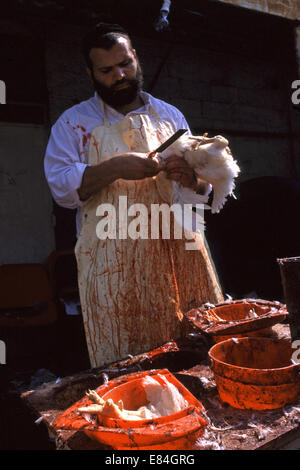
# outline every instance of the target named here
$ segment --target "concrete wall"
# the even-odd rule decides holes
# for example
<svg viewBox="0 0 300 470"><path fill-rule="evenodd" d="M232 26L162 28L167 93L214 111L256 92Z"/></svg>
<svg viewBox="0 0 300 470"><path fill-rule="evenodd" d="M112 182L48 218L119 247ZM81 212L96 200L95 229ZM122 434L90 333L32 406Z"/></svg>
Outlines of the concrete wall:
<svg viewBox="0 0 300 470"><path fill-rule="evenodd" d="M43 160L44 150L47 139L46 129L40 126L16 124L12 125L6 124L0 124L0 218L1 222L0 239L0 264L37 263L43 263L55 246L52 213L52 203L47 184L44 177L43 166Z"/></svg>
<svg viewBox="0 0 300 470"><path fill-rule="evenodd" d="M43 161L45 149L48 138L48 129L46 125L25 124L1 121L0 126L0 222L1 227L0 234L0 264L37 263L45 263L51 251L55 250L54 224L52 200L47 183L44 176ZM37 26L16 21L0 19L0 33L26 39L35 35ZM19 86L22 87L22 82L30 79L32 72L19 65ZM6 83L7 103L17 100L11 97L11 84L16 81L16 73L11 80L9 78ZM11 62L20 60L15 50L11 50ZM8 65L2 62L3 69ZM27 65L31 62L25 58Z"/></svg>

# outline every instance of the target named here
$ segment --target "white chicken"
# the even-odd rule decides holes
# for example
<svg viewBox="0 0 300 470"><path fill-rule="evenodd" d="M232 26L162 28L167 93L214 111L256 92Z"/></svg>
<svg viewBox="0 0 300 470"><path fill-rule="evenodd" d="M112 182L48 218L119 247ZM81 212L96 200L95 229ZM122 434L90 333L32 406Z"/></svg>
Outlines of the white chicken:
<svg viewBox="0 0 300 470"><path fill-rule="evenodd" d="M194 170L198 178L210 183L213 188L213 199L211 207L212 213L219 213L226 201L228 195L234 196L233 191L235 187L234 179L238 176L240 169L237 163L233 158L230 150L228 140L219 135L209 139L205 133L203 136L191 136L187 135L182 137L160 154L162 160L174 154L183 157L186 161ZM177 202L195 204L197 203L202 204L207 202L208 196L198 195L189 188L184 188L177 184L173 184L173 202Z"/></svg>

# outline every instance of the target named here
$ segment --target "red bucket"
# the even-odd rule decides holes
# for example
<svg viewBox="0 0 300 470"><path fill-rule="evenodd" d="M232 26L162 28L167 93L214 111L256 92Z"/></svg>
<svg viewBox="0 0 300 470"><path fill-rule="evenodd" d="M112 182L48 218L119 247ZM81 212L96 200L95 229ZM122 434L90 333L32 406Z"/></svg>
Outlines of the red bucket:
<svg viewBox="0 0 300 470"><path fill-rule="evenodd" d="M265 336L270 336L272 332L271 327L285 320L288 316L288 312L285 305L278 302L273 302L256 299L244 299L223 302L213 306L203 306L200 308L194 309L184 314L185 318L193 328L210 336L215 343L234 337Z"/></svg>
<svg viewBox="0 0 300 470"><path fill-rule="evenodd" d="M178 412L152 419L135 421L99 416L98 424L91 424L78 414L78 408L92 404L86 396L74 404L56 419L55 429L82 430L91 438L106 446L119 450L123 449L170 449L185 450L194 449L195 443L204 431L204 427L208 424L203 414L204 410L203 405L166 369L162 369L129 374L112 380L96 389L97 394L105 400L110 398L115 402L122 400L126 410L136 410L142 406L147 405L147 398L143 384L143 378L150 376L163 385L165 379L176 387L187 403L187 407Z"/></svg>
<svg viewBox="0 0 300 470"><path fill-rule="evenodd" d="M209 350L209 357L221 400L236 408L257 410L276 409L297 401L300 390L299 372L300 364L293 364L291 360L293 352L290 341L268 338L246 337L238 339L234 338L216 344Z"/></svg>

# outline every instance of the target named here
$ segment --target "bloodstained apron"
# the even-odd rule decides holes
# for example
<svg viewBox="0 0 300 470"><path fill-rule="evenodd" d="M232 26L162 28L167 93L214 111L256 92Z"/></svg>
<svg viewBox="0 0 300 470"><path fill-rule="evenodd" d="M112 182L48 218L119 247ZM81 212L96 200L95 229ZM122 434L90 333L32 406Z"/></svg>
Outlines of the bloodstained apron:
<svg viewBox="0 0 300 470"><path fill-rule="evenodd" d="M75 251L77 260L79 288L83 319L91 365L95 367L116 361L130 354L135 355L152 349L164 343L182 336L183 332L181 321L183 312L207 302L217 303L224 299L210 258L200 234L194 234L195 241L198 245L198 250L186 251L186 239L174 239L171 227L171 238L167 239L161 237L157 239L151 239L151 204L162 204L166 202L161 195L170 196L172 191L171 183L162 172L156 177L130 181L119 179L102 190L86 202L83 208L81 228ZM149 152L156 148L176 131L170 124L161 122L155 110L151 108L154 121L146 114L128 115L114 125L110 125L107 119L104 106L101 101L104 113L104 125L94 128L90 142L88 164L93 165L124 152ZM128 209L133 204L143 204L148 210L149 239L119 236L119 203L123 208L126 200ZM115 210L116 217L117 237L101 239L96 235L96 228L101 218L96 214L98 206L109 203ZM120 213L121 218L125 216L124 208ZM134 219L128 216L128 224Z"/></svg>

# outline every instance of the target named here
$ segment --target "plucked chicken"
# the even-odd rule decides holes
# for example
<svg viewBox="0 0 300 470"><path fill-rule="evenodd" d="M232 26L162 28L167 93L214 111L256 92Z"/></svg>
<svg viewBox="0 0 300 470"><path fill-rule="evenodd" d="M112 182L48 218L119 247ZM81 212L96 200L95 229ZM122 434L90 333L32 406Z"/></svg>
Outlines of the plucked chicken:
<svg viewBox="0 0 300 470"><path fill-rule="evenodd" d="M147 403L136 410L128 410L124 409L123 401L119 400L116 404L112 399L105 400L98 395L96 391L87 391L86 396L94 403L88 406L78 408L78 412L86 418L87 415L97 415L101 420L101 416L126 420L138 420L151 419L172 414L186 408L188 404L176 387L172 384L164 377L160 376L164 383L162 384L153 378L147 376L142 380L142 385L146 393L147 399Z"/></svg>

